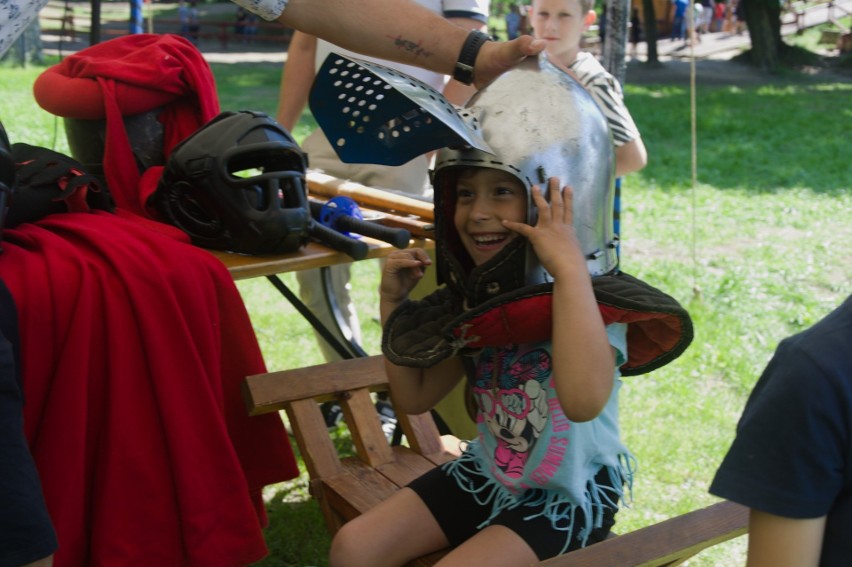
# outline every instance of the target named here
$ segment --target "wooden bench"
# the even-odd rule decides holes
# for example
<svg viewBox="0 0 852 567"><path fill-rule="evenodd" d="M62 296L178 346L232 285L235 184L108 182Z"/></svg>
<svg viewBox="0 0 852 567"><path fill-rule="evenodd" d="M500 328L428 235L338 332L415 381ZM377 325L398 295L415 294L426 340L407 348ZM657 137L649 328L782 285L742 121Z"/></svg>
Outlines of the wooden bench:
<svg viewBox="0 0 852 567"><path fill-rule="evenodd" d="M437 465L455 457L459 440L449 436L441 437L430 414L396 415L409 446L392 446L387 442L370 393L387 391L388 386L381 355L247 377L244 386L244 394L249 413L253 416L285 409L310 478L310 493L318 502L329 530L333 534L346 522L369 509L415 478ZM605 541L543 562L541 567L620 566L650 567L678 565L701 550L746 533L748 510L732 502L722 502ZM357 455L341 459L330 435L318 403L332 400L340 403ZM446 551L415 560L409 565L433 565Z"/></svg>

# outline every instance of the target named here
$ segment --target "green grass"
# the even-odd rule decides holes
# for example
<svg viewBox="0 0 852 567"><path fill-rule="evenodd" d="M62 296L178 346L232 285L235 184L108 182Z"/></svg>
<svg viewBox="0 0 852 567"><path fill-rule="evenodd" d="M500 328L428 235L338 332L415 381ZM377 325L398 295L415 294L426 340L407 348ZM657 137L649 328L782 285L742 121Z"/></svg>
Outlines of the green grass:
<svg viewBox="0 0 852 567"><path fill-rule="evenodd" d="M848 106L852 83L821 83L807 77L784 76L783 82L765 86L700 88L697 94L698 176L695 188L691 180L689 92L684 87L627 85L627 101L649 149L649 167L624 179L622 269L668 292L689 308L695 327L695 342L679 360L651 374L626 379L622 394L622 431L639 464L631 505L619 512L617 531L626 532L715 501L706 489L730 442L745 399L779 340L814 323L852 292L852 224L852 166L845 148L852 111ZM258 564L264 567L325 565L328 539L317 505L308 498L305 478L266 488L271 522L266 534L272 555ZM294 310L262 279L238 282L270 369L283 369L321 362L311 331ZM14 141L51 146L57 128L56 150L67 151L60 124L33 104L30 84L41 70L0 68L0 116ZM223 109L259 109L274 115L280 67L272 64L213 65ZM368 352L379 353L380 329L375 321L378 269L373 261L355 264L354 280ZM705 552L688 564L695 567L743 564L745 537ZM296 135L300 139L311 123L307 115ZM295 290L295 278L286 274L285 280Z"/></svg>

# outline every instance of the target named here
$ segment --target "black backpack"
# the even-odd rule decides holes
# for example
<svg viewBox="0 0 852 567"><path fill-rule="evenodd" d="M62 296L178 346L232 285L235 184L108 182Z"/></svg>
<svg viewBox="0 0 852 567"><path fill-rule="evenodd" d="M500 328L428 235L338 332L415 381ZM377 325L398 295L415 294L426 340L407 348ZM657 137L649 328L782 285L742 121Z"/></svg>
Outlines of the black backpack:
<svg viewBox="0 0 852 567"><path fill-rule="evenodd" d="M70 212L88 212L94 209L114 211L114 204L105 184L101 179L87 172L79 162L68 156L45 148L21 143L11 145L11 156L14 161L16 180L16 188L9 202L5 226L11 228L23 223L36 221L50 214Z"/></svg>

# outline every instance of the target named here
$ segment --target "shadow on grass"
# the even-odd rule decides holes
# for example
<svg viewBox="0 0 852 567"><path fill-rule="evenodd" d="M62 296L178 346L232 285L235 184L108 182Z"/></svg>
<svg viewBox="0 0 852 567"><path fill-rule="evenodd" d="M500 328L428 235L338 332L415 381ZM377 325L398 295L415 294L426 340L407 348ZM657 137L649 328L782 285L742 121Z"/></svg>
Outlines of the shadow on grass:
<svg viewBox="0 0 852 567"><path fill-rule="evenodd" d="M308 476L305 470L300 451L295 441L291 436L291 442L302 472L298 478L266 488L264 494L269 524L263 533L270 554L264 559L252 565L252 567L326 567L331 538L318 503L308 494ZM331 434L338 454L342 459L355 453L350 432L343 421Z"/></svg>
<svg viewBox="0 0 852 567"><path fill-rule="evenodd" d="M275 493L267 506L269 524L264 533L269 553L266 558L256 563L251 567L301 567L312 566L321 567L327 565L327 556L331 540L317 502L313 499L298 501L291 501L287 499L290 490L286 489Z"/></svg>

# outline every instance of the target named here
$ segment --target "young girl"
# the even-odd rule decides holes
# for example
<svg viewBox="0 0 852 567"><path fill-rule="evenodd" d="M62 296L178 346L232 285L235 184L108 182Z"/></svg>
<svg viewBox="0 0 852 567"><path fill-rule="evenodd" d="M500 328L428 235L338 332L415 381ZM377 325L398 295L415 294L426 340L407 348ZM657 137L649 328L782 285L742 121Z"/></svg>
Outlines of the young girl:
<svg viewBox="0 0 852 567"><path fill-rule="evenodd" d="M460 174L456 199L455 227L469 255L478 266L489 260L515 238L529 238L544 267L554 276L553 303L553 344L509 345L504 349L486 349L477 356L473 387L478 407L479 443L471 443L466 453L446 469L435 469L366 515L343 527L332 547L332 565L350 565L354 557L366 559L363 565L399 565L414 557L452 545L455 549L445 560L447 565L525 565L606 537L613 522L622 482L621 456L627 456L615 426L617 362L625 359L624 325L615 324L607 332L597 307L585 263L572 227L572 190L561 190L556 179L549 181L550 205L536 187L532 194L540 215L536 226L526 225L526 189L508 173L484 168ZM427 411L465 376L462 360L457 356L426 370L387 364L395 408L412 414ZM406 297L430 262L423 249L394 252L387 262L381 283L381 312L383 322ZM387 545L372 546L378 556L370 557L350 547L381 536ZM555 525L550 514L565 512L560 525ZM567 455L584 457L579 462L568 462Z"/></svg>
<svg viewBox="0 0 852 567"><path fill-rule="evenodd" d="M464 116L476 124L491 152L465 147L439 150L434 171L437 269L444 287L418 303L407 297L432 264L424 249L397 250L387 258L380 287L383 348L395 408L408 414L428 411L461 380L467 379L475 401L478 438L468 443L458 458L423 475L368 512L344 525L332 540L331 566L395 566L440 549L452 548L438 565L527 565L606 538L625 488L632 482L631 456L620 440L617 414L620 367L628 362L627 325L608 312L605 322L598 283L618 272L611 219L613 151L606 124L589 95L563 72L550 65L530 66L507 73L473 98ZM675 357L687 345L666 337Z"/></svg>

